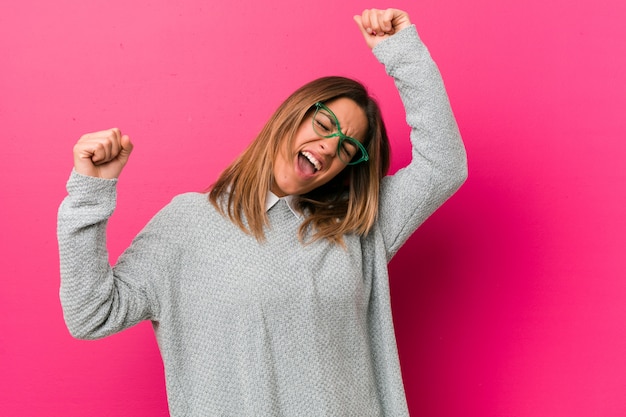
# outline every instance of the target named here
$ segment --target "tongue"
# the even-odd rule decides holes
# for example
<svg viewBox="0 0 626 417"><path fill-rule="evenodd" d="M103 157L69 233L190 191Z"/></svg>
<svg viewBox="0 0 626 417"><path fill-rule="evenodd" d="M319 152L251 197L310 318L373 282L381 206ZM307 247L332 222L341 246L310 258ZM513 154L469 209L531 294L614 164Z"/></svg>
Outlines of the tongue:
<svg viewBox="0 0 626 417"><path fill-rule="evenodd" d="M315 172L315 168L312 164L307 158L300 154L298 157L298 162L299 168L304 174L309 175L313 175Z"/></svg>

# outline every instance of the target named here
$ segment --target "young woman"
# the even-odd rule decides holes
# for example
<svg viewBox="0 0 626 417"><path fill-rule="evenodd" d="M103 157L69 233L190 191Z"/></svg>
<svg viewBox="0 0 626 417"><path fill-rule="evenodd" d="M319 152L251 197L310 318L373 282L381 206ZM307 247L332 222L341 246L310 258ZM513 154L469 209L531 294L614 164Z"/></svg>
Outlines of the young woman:
<svg viewBox="0 0 626 417"><path fill-rule="evenodd" d="M278 109L248 149L227 169L207 194L191 193L178 196L154 217L112 268L109 264L105 243L106 223L115 206L116 181L133 148L129 138L116 129L84 135L74 147L75 166L68 183L68 195L60 207L58 232L61 264L61 297L67 326L75 337L92 339L107 336L147 319L152 321L164 363L171 416L243 415L328 416L399 416L408 414L396 348L390 305L387 263L414 230L463 183L467 170L463 145L438 71L405 11L371 9L354 18L366 41L396 83L411 127L412 163L392 176L386 176L389 154L387 135L377 106L360 83L340 77L328 77L311 82L293 93Z"/></svg>

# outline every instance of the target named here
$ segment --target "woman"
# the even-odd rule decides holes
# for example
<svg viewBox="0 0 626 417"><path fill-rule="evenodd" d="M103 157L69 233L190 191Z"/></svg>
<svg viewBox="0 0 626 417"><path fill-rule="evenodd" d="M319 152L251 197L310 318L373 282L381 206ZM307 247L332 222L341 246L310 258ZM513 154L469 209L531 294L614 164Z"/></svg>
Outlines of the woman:
<svg viewBox="0 0 626 417"><path fill-rule="evenodd" d="M366 41L396 83L404 103L411 132L413 162L393 176L385 177L389 153L386 133L377 107L358 83L338 77L319 79L299 89L280 106L253 144L221 175L209 194L191 193L178 196L152 219L112 268L108 263L105 242L106 222L115 207L115 183L132 150L132 142L117 129L84 135L74 148L75 167L68 183L68 194L59 211L59 239L62 281L61 297L67 324L74 337L101 338L145 320L152 320L164 363L170 411L173 416L234 415L355 416L408 415L393 330L386 265L412 232L461 185L466 176L465 152L437 69L404 11L371 9L354 18Z"/></svg>

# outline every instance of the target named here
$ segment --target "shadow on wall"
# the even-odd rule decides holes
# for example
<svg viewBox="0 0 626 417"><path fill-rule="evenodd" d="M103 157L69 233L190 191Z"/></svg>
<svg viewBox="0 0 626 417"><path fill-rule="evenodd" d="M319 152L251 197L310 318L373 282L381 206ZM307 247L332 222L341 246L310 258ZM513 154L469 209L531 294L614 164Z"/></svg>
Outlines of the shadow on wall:
<svg viewBox="0 0 626 417"><path fill-rule="evenodd" d="M538 238L531 228L522 226L536 223L528 197L531 192L525 190L523 203L519 194L504 180L471 172L464 186L417 231L390 263L392 301L395 327L407 396L412 415L455 416L499 414L511 400L510 396L517 377L514 370L522 353L524 320L532 313L536 295L534 289L540 261Z"/></svg>

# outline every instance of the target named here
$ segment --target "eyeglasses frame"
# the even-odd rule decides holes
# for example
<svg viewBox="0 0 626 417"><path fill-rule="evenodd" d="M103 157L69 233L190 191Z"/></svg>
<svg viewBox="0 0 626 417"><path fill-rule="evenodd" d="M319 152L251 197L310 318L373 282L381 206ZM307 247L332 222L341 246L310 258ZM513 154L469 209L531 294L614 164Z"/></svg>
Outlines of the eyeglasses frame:
<svg viewBox="0 0 626 417"><path fill-rule="evenodd" d="M321 102L314 103L315 111L312 118L313 131L320 137L327 139L335 137L339 137L337 149L337 155L341 161L348 165L355 165L369 160L369 156L364 146L356 139L343 134L338 120L335 114L325 105ZM321 135L315 127L315 117L319 110L323 110L329 113L333 118L337 128L337 132L327 135ZM362 157L355 161L345 162L340 155L341 146L346 139L352 144L356 145L362 154Z"/></svg>

